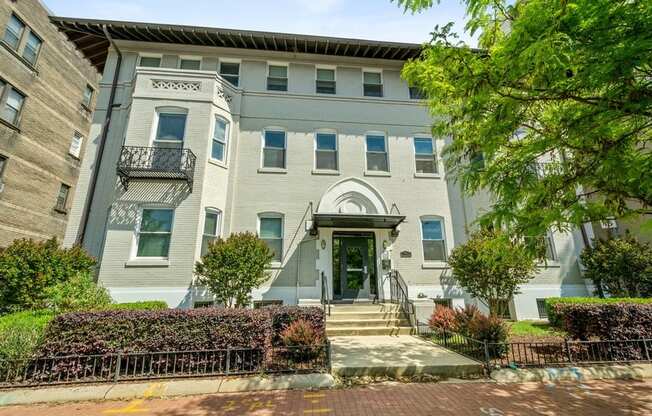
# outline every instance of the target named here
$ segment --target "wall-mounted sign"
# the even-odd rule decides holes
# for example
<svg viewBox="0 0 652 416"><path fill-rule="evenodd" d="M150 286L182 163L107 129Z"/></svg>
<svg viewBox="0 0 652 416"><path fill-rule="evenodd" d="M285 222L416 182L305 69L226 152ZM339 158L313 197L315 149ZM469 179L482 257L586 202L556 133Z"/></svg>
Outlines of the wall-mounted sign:
<svg viewBox="0 0 652 416"><path fill-rule="evenodd" d="M404 250L406 251L400 251L400 257L403 258L411 258L412 256L412 255L411 251Z"/></svg>

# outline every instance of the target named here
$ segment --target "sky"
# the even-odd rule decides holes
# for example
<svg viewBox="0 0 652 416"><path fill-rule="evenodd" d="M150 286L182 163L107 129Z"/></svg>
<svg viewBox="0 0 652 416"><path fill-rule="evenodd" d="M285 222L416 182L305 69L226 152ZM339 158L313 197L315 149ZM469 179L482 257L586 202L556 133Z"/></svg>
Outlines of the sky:
<svg viewBox="0 0 652 416"><path fill-rule="evenodd" d="M427 42L435 25L443 25L449 22L455 22L455 31L460 34L461 39L475 47L475 41L463 32L464 20L464 9L460 4L460 0L442 0L441 4L428 11L414 15L404 12L396 3L387 0L184 0L43 0L49 9L56 15L62 16L117 20L124 20L237 29L268 31L415 43Z"/></svg>

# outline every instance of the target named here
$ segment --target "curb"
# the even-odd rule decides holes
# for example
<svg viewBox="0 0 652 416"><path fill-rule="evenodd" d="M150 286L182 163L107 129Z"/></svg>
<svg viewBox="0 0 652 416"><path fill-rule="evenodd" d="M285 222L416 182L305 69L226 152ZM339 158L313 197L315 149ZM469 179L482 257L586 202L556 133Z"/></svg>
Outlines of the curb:
<svg viewBox="0 0 652 416"><path fill-rule="evenodd" d="M271 390L310 389L330 388L336 385L334 377L329 374L309 374L287 375L264 377L259 376L235 378L192 379L172 380L80 386L67 386L15 389L0 391L0 406L23 405L41 403L57 403L106 400L147 399L208 394Z"/></svg>
<svg viewBox="0 0 652 416"><path fill-rule="evenodd" d="M501 369L491 371L490 378L500 383L548 382L563 381L576 381L603 380L643 380L652 378L652 364L636 364L634 365L613 365L603 366L581 367L547 368L517 369Z"/></svg>

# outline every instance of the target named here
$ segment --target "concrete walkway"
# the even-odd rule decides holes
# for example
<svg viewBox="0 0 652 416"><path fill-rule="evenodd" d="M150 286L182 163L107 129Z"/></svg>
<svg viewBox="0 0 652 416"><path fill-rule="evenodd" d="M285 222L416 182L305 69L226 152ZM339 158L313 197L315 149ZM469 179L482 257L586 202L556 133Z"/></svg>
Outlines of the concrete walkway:
<svg viewBox="0 0 652 416"><path fill-rule="evenodd" d="M444 377L459 378L477 377L482 375L482 364L423 340L417 337L407 335L405 336L353 336L329 337L332 349L332 374L339 376L381 376L396 377L426 374Z"/></svg>

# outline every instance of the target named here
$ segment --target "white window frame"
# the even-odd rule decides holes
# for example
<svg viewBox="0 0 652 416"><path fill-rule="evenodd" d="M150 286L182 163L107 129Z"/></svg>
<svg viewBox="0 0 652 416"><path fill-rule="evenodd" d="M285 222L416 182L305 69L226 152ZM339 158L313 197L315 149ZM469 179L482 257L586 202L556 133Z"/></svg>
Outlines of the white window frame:
<svg viewBox="0 0 652 416"><path fill-rule="evenodd" d="M216 113L213 118L212 134L211 134L209 150L209 160L223 166L227 166L227 164L229 153L230 138L231 128L231 122L226 118ZM218 120L222 120L226 125L225 129L224 146L223 160L213 158L213 142L216 141L215 134L216 129Z"/></svg>
<svg viewBox="0 0 652 416"><path fill-rule="evenodd" d="M388 136L387 132L379 131L368 131L364 133L365 155L365 164L364 169L365 175L371 176L375 175L380 176L386 176L390 174L391 170L389 152L389 143ZM387 171L373 170L368 169L368 147L367 136L380 136L381 134L384 138L385 142L385 152L387 159ZM379 153L378 151L373 153Z"/></svg>
<svg viewBox="0 0 652 416"><path fill-rule="evenodd" d="M274 126L270 126L263 129L261 137L260 165L260 170L262 171L275 172L273 171L284 172L287 170L288 154L288 133L286 128ZM284 168L272 167L264 167L265 135L267 131L279 132L283 131L285 140L284 141L285 149L284 156Z"/></svg>
<svg viewBox="0 0 652 416"><path fill-rule="evenodd" d="M68 154L77 159L80 159L84 140L84 136L78 131L74 131L72 136L73 136L70 144ZM77 150L78 151L74 152L73 143L74 145L76 139L79 139L79 145L77 146Z"/></svg>
<svg viewBox="0 0 652 416"><path fill-rule="evenodd" d="M280 238L281 242L281 252L280 261L272 260L272 267L278 267L282 265L284 259L285 253L285 221L284 214L277 212L273 212L264 212L258 213L257 218L257 234L262 240L261 233L261 219L266 218L273 218L281 220L281 234Z"/></svg>
<svg viewBox="0 0 652 416"><path fill-rule="evenodd" d="M159 126L160 114L185 115L184 136L181 141L182 149L186 141L186 135L188 126L189 118L189 111L187 108L172 106L162 106L155 109L153 122L151 132L150 142L150 146L153 147L156 142L163 143L179 143L175 140L157 140L157 134Z"/></svg>
<svg viewBox="0 0 652 416"><path fill-rule="evenodd" d="M192 55L180 55L178 58L177 65L177 69L183 70L187 70L188 69L183 69L181 68L181 64L182 60L195 61L199 61L199 69L196 70L201 70L202 68L203 62L203 58L202 56Z"/></svg>
<svg viewBox="0 0 652 416"><path fill-rule="evenodd" d="M238 64L238 75L237 73L238 81L238 86L231 84L228 80L224 80L230 83L229 84L235 88L239 88L241 87L241 83L242 77L241 78L242 68L242 61L241 59L231 58L219 58L218 61L218 74L222 77L224 76L221 71L221 67L222 63L225 63ZM226 74L227 76L230 74Z"/></svg>
<svg viewBox="0 0 652 416"><path fill-rule="evenodd" d="M374 68L362 68L361 76L362 82L362 93L363 97L372 98L383 98L385 94L384 87L384 80L383 71L382 69ZM380 74L380 78L381 94L380 96L371 96L365 95L364 87L365 85L365 81L364 77L365 73L376 73Z"/></svg>
<svg viewBox="0 0 652 416"><path fill-rule="evenodd" d="M274 93L284 93L289 91L289 63L287 62L282 62L268 61L266 68L266 76L265 81L266 91ZM269 71L271 66L282 66L286 67L286 91L278 90L271 90L267 87L269 86L268 81L270 77L270 73Z"/></svg>
<svg viewBox="0 0 652 416"><path fill-rule="evenodd" d="M313 158L314 156L313 171L315 173L338 173L340 170L340 162L339 157L340 153L339 148L339 137L338 132L334 129L316 129L313 135L314 136L313 145ZM335 135L335 142L336 168L335 170L318 168L317 165L317 157L318 145L317 138L318 134L328 134Z"/></svg>
<svg viewBox="0 0 652 416"><path fill-rule="evenodd" d="M438 149L437 144L435 138L428 134L423 134L417 133L412 136L412 145L413 161L414 171L415 177L440 177L440 171ZM416 166L417 160L416 145L416 139L430 139L432 144L433 150L435 173L423 173L417 172L417 168Z"/></svg>
<svg viewBox="0 0 652 416"><path fill-rule="evenodd" d="M200 257L202 252L204 237L211 237L215 240L221 236L222 222L222 212L220 209L212 207L206 207L204 211L204 216L202 226L201 240L200 249ZM206 218L207 214L216 214L217 218L215 234L213 235L206 234L205 231Z"/></svg>
<svg viewBox="0 0 652 416"><path fill-rule="evenodd" d="M143 57L150 58L160 58L159 67L142 67L144 68L161 68L163 64L163 56L162 54L150 53L139 53L138 63L137 67L141 67L141 62Z"/></svg>
<svg viewBox="0 0 652 416"><path fill-rule="evenodd" d="M437 215L424 215L419 217L419 230L421 255L422 261L424 266L431 265L435 265L446 264L449 256L448 249L448 245L446 239L447 234L446 231L446 226L444 217ZM425 240L423 233L423 222L426 221L434 221L432 220L439 221L441 224L442 236L443 248L445 259L443 260L425 260L425 252L423 244L424 241L440 241L438 240Z"/></svg>
<svg viewBox="0 0 652 416"><path fill-rule="evenodd" d="M328 96L337 95L337 67L332 65L316 65L315 68L315 93L318 94L322 94ZM328 93L318 92L317 90L318 74L318 70L321 70L332 70L334 74L334 79L333 79L335 90L333 93Z"/></svg>
<svg viewBox="0 0 652 416"><path fill-rule="evenodd" d="M174 227L176 212L175 208L167 206L143 205L139 207L137 222L134 231L134 236L132 245L131 260L169 260L170 254L170 250L172 246L172 238L174 231ZM172 211L172 214L170 230L170 245L168 248L168 256L162 257L138 257L138 249L141 231L141 228L144 210L168 210Z"/></svg>

